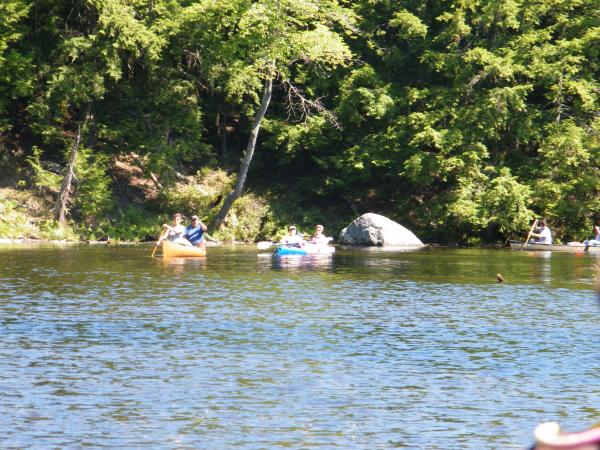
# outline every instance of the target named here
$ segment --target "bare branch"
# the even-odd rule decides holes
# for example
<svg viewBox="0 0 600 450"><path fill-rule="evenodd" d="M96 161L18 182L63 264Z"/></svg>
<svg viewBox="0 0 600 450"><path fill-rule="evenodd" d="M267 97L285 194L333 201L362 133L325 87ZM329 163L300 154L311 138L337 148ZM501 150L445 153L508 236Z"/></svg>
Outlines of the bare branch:
<svg viewBox="0 0 600 450"><path fill-rule="evenodd" d="M341 126L338 121L336 116L322 104L321 100L323 97L318 98L314 100L309 99L303 95L303 93L288 80L282 80L282 83L287 94L285 100L286 110L288 115L288 119L293 119L301 121L305 123L309 116L316 114L322 114L325 119L337 129L342 130Z"/></svg>

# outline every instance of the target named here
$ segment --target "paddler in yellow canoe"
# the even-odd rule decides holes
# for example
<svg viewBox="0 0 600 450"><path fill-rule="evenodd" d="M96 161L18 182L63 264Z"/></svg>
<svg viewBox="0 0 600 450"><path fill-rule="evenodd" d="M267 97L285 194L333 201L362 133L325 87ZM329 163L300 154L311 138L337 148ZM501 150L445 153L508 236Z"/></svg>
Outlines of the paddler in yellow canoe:
<svg viewBox="0 0 600 450"><path fill-rule="evenodd" d="M186 231L186 227L182 224L183 218L182 213L175 213L173 216L173 221L172 225L162 224L163 232L159 241L166 240L172 241L179 244L188 245L192 245L184 236Z"/></svg>
<svg viewBox="0 0 600 450"><path fill-rule="evenodd" d="M185 227L183 237L187 239L191 245L202 248L205 248L206 245L203 236L207 230L207 226L201 221L197 215L193 215L191 218L191 224Z"/></svg>

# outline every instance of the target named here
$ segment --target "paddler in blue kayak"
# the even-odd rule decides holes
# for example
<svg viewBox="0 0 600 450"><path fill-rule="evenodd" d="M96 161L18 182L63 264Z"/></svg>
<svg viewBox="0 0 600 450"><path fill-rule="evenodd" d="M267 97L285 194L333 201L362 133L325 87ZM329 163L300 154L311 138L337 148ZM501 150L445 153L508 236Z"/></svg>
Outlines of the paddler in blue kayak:
<svg viewBox="0 0 600 450"><path fill-rule="evenodd" d="M301 248L305 243L304 239L299 235L297 233L297 228L293 225L288 226L288 234L282 238L281 243L284 245L292 247L297 247Z"/></svg>
<svg viewBox="0 0 600 450"><path fill-rule="evenodd" d="M311 239L311 243L319 245L326 245L330 242L330 238L324 235L323 232L324 228L323 225L319 224L315 226L315 233Z"/></svg>

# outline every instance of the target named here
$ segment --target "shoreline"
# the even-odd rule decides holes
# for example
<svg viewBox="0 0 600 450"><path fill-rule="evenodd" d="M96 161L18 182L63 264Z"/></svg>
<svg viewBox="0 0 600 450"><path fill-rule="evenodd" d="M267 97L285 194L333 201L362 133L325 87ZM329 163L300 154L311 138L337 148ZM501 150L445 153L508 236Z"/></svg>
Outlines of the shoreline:
<svg viewBox="0 0 600 450"><path fill-rule="evenodd" d="M67 244L71 245L76 244L99 245L157 245L157 240L141 241L130 241L108 240L99 241L85 240L76 241L66 240L52 240L42 239L20 238L13 239L0 237L0 245L7 244ZM392 252L396 251L415 251L438 248L455 249L461 248L466 249L503 249L510 248L509 246L495 245L466 246L454 245L428 244L416 247L400 247L392 246L388 247L370 246L354 246L334 244L341 249L348 250ZM206 243L207 247L216 247L224 245L229 245L236 246L240 245L245 246L256 246L256 243L248 242L221 242L217 243L208 241Z"/></svg>
<svg viewBox="0 0 600 450"><path fill-rule="evenodd" d="M130 241L108 240L104 241L80 240L81 241L63 240L33 239L29 238L18 238L14 239L10 238L0 238L0 245L5 244L68 244L105 245L156 245L158 241ZM207 246L212 247L222 245L221 243L216 243L207 241ZM255 245L251 243L228 243L228 245Z"/></svg>

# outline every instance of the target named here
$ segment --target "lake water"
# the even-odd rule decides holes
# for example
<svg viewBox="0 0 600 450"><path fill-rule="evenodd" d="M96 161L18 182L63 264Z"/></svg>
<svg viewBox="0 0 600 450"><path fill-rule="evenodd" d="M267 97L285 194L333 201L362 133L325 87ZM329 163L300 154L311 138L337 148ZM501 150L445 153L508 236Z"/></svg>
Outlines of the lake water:
<svg viewBox="0 0 600 450"><path fill-rule="evenodd" d="M411 253L340 251L330 258L278 260L251 247L209 248L207 259L164 261L150 258L150 246L21 245L0 246L0 447L5 448L62 448L345 449L429 448L442 449L519 449L531 444L533 428L542 421L555 420L571 430L587 427L600 419L599 306L591 287L595 256L522 252L506 250L428 249ZM497 272L503 273L505 283L496 283Z"/></svg>

